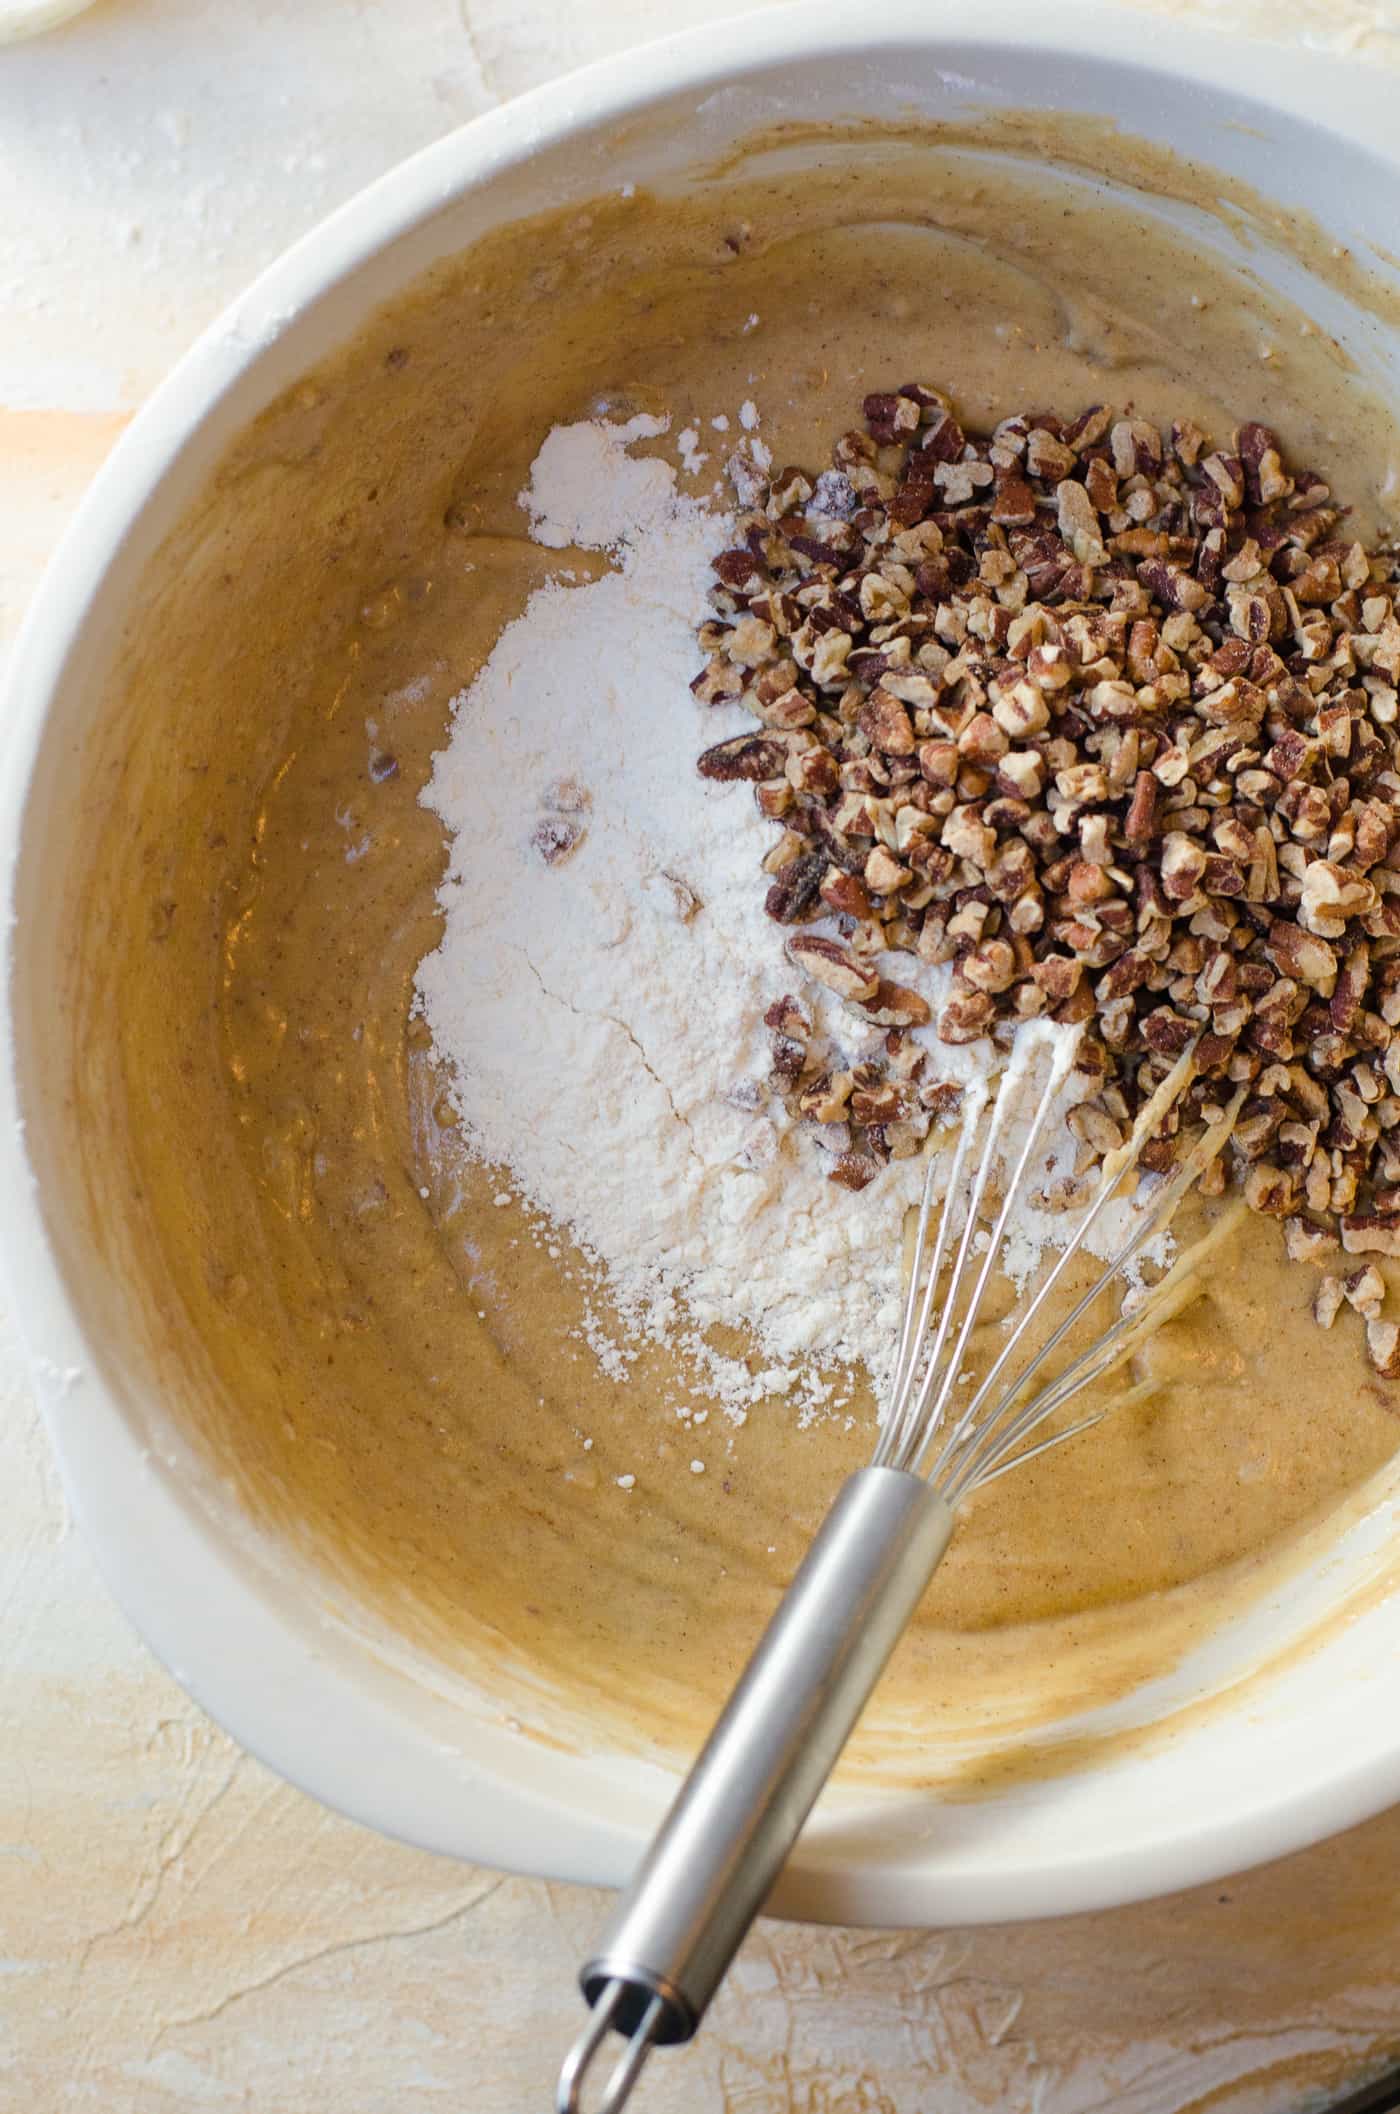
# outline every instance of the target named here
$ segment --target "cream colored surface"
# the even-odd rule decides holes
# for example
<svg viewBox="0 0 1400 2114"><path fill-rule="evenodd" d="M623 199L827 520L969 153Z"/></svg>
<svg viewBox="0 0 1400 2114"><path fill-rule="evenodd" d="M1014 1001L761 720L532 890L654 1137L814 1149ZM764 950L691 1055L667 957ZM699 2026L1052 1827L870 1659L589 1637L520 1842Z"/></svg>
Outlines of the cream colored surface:
<svg viewBox="0 0 1400 2114"><path fill-rule="evenodd" d="M556 2047L575 2021L570 1971L598 1916L591 1896L464 1872L379 1842L317 1811L233 1751L128 1638L71 1536L12 1356L0 1443L7 1500L0 1537L0 1593L8 1612L0 1707L11 1733L0 1756L0 2107L150 2109L229 2105L369 2110L463 2104L493 2114L541 2103ZM545 16L421 5L386 14L325 3L298 9L295 25L110 1L81 23L0 63L0 117L20 180L0 224L13 303L0 388L23 447L4 451L0 578L11 617L37 553L130 404L254 260L380 163L465 113L484 78L514 89L558 62ZM975 2106L1171 2114L1206 2102L1276 2114L1318 2083L1399 2052L1400 1814L1267 1873L1157 1906L1045 1929L892 1939L765 1928L751 1943L702 2047L659 2068L650 2103L673 2114L924 2114ZM289 167L204 192L205 241L190 238L192 200L240 160L230 111L263 98L269 50L276 50ZM600 9L577 11L566 34L611 49L638 23ZM1376 47L1388 40L1371 9L1326 10ZM55 366L46 349L113 359L106 375ZM153 136L143 60L159 56L162 127ZM141 236L121 255L122 213L140 214ZM1294 22L1317 32L1321 9L1297 9Z"/></svg>

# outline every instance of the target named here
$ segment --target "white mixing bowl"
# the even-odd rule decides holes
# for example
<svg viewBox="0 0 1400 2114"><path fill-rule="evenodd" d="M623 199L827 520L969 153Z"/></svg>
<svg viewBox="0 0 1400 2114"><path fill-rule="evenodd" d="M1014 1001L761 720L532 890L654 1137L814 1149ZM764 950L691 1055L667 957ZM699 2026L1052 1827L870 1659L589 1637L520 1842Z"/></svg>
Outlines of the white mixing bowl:
<svg viewBox="0 0 1400 2114"><path fill-rule="evenodd" d="M812 3L683 36L528 96L430 148L353 201L273 267L193 350L139 416L97 480L33 604L8 684L0 836L15 913L4 938L9 1017L0 1105L4 1265L70 1495L118 1599L183 1684L248 1747L320 1798L375 1826L430 1847L530 1872L615 1883L625 1877L675 1785L667 1772L603 1752L559 1753L519 1735L495 1698L417 1679L322 1612L222 1510L172 1442L139 1325L81 1183L69 1049L52 969L62 950L60 876L74 858L85 730L98 718L132 588L240 428L386 300L491 227L625 180L666 179L774 118L953 117L1023 106L1107 117L1317 217L1359 260L1380 266L1400 224L1400 80L1318 56L1237 44L1138 15L987 0L974 12L925 3L870 11ZM1339 1540L1147 1691L1056 1729L1066 1737L1165 1720L1206 1696L1218 1707L1180 1716L1170 1736L957 1806L836 1787L820 1807L774 1905L786 1913L872 1923L975 1921L1089 1909L1192 1883L1279 1854L1369 1815L1400 1794L1400 1594L1383 1590L1400 1516L1400 1463ZM1238 230L1254 264L1338 335L1365 376L1400 397L1400 340L1331 287L1313 286L1259 227ZM1199 240L1229 244L1227 229L1200 224Z"/></svg>

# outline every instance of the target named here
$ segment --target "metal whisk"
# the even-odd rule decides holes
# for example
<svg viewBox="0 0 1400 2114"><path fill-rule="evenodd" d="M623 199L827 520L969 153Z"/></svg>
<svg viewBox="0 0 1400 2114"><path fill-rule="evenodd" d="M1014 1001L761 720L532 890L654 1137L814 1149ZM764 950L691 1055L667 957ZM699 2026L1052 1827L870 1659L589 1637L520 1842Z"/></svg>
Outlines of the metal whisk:
<svg viewBox="0 0 1400 2114"><path fill-rule="evenodd" d="M1006 1343L965 1401L957 1394L980 1311L1078 1047L1077 1032L1033 1022L1021 1030L996 1092L969 1090L953 1155L929 1159L891 1392L872 1464L849 1477L579 1980L593 2012L561 2069L557 2114L583 2114L583 2089L611 2031L626 2040L592 2114L619 2114L653 2046L688 2041L769 1891L951 1539L956 1504L972 1490L1088 1428L1105 1410L1047 1431L1048 1420L1193 1295L1203 1242L1056 1374L1032 1386L1095 1300L1168 1221L1181 1197L1227 1140L1242 1095L1208 1127L1144 1204L1096 1280L1037 1349L1027 1343L1037 1315L1193 1075L1188 1051L1141 1110L1128 1140L1104 1162L1095 1192L1054 1264L1008 1327Z"/></svg>

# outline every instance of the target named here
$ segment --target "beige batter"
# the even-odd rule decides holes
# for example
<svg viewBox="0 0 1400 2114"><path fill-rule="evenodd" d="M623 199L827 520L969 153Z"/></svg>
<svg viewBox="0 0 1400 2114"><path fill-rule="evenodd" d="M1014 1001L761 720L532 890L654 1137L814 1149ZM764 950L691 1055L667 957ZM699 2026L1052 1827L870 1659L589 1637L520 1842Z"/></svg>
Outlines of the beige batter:
<svg viewBox="0 0 1400 2114"><path fill-rule="evenodd" d="M255 1516L440 1656L507 1655L639 1739L689 1743L732 1679L845 1470L869 1456L873 1415L800 1433L779 1401L756 1413L692 1476L690 1436L665 1412L669 1359L649 1350L626 1385L607 1382L575 1339L585 1275L532 1242L520 1210L492 1208L495 1175L464 1161L425 1035L408 1020L415 965L439 937L440 824L417 804L456 696L559 556L527 543L515 497L550 426L601 408L667 410L678 425L757 398L777 460L819 464L865 393L915 376L951 390L966 421L1108 399L1162 421L1183 413L1220 434L1250 415L1272 420L1298 460L1326 468L1373 528L1395 437L1326 340L1151 224L964 154L866 146L803 175L733 173L685 205L616 198L483 244L270 413L236 449L144 615L109 771L112 814L80 926L95 1198L136 1228L128 1263L159 1285L159 1331L181 1371L184 1421L232 1472ZM1309 1320L1310 1273L1282 1262L1273 1227L1251 1220L1207 1295L1145 1353L1157 1396L973 1500L922 1616L875 1703L860 1755L913 1774L938 1772L936 1734L973 1725L1018 1731L1117 1693L1177 1656L1400 1442L1391 1393L1369 1373L1354 1316L1325 1336ZM691 770L698 732L686 713L671 730L677 771Z"/></svg>

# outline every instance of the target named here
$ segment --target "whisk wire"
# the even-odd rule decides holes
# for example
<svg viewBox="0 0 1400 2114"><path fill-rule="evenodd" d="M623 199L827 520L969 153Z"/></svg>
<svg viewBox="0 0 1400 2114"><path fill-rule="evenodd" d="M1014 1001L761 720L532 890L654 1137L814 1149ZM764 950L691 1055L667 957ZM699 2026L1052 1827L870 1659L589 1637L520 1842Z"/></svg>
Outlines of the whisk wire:
<svg viewBox="0 0 1400 2114"><path fill-rule="evenodd" d="M610 1980L600 1994L587 2023L568 2054L557 2081L556 2114L582 2114L582 2091L594 2059L617 2022L632 1991L623 1979ZM653 1996L641 2020L629 2035L592 2114L620 2114L655 2044L665 2005L663 1997Z"/></svg>
<svg viewBox="0 0 1400 2114"><path fill-rule="evenodd" d="M969 1317L975 1318L976 1298L969 1303L952 1352L944 1359L944 1347L958 1307L957 1298L948 1295L942 1304L937 1335L926 1365L923 1380L915 1389L910 1422L915 1433L930 1416L936 1422L944 1410L950 1375L957 1373L969 1335ZM979 1223L981 1206L1007 1106L1004 1084L994 1103L988 1131L974 1180L950 1278L953 1289L961 1285ZM938 1396L930 1412L929 1401L936 1382L940 1383ZM968 1123L969 1134L975 1129L975 1123Z"/></svg>
<svg viewBox="0 0 1400 2114"><path fill-rule="evenodd" d="M900 1458L918 1423L918 1398L912 1384L919 1360L920 1348L927 1337L952 1223L951 1212L941 1209L932 1260L921 1293L918 1259L926 1251L929 1223L934 1207L938 1160L930 1159L922 1190L914 1252L891 1393L891 1405L874 1458L874 1465L890 1465ZM972 1106L965 1108L945 1195L954 1196L960 1193L964 1166L986 1099L985 1089L979 1088ZM929 1362L937 1362L951 1317L946 1302Z"/></svg>
<svg viewBox="0 0 1400 2114"><path fill-rule="evenodd" d="M1047 1421L1068 1401L1133 1355L1141 1343L1200 1294L1198 1272L1207 1252L1236 1229L1239 1212L1230 1212L1190 1252L1187 1268L1178 1280L1163 1279L1141 1306L1121 1316L1093 1347L1023 1406L999 1432L988 1428L986 1444L946 1482L945 1496L954 1505L963 1495L1096 1425L1111 1411L1156 1391L1152 1381L1127 1389L1101 1410L1019 1452L1014 1449ZM1094 1290L1102 1290L1114 1273L1108 1271Z"/></svg>
<svg viewBox="0 0 1400 2114"><path fill-rule="evenodd" d="M1113 1281L1127 1268L1151 1237L1168 1224L1184 1191L1223 1144L1228 1125L1216 1141L1210 1132L1138 1215L1105 1267L1002 1394L994 1410L979 1426L973 1422L977 1410L1023 1338L1025 1329L1066 1259L1078 1252L1089 1232L1092 1218L1087 1215L1036 1298L1018 1320L1017 1329L970 1404L962 1422L973 1444L964 1460L954 1461L955 1445L946 1444L932 1472L936 1483L947 1473L950 1503L977 1483L1038 1425L1128 1354L1122 1343L1131 1330L1141 1331L1141 1314L1121 1314L1102 1336L1014 1415L1010 1414L1032 1380ZM1102 1206L1137 1165L1149 1131L1141 1118L1118 1165L1103 1183L1096 1204ZM1063 1443L1073 1433L1065 1432L1047 1443Z"/></svg>
<svg viewBox="0 0 1400 2114"><path fill-rule="evenodd" d="M1243 1090L1235 1096L1221 1121L1204 1133L1138 1216L1101 1273L1016 1379L980 1432L981 1442L976 1461L960 1465L947 1491L950 1503L1006 1460L1007 1453L1074 1396L1130 1355L1140 1341L1196 1294L1190 1281L1207 1252L1225 1238L1235 1220L1232 1214L1223 1219L1155 1286L1141 1305L1121 1313L1103 1334L1004 1425L1000 1422L1048 1358L1116 1277L1131 1263L1146 1243L1169 1224L1182 1197L1224 1147L1245 1098ZM1135 1134L1116 1179L1136 1165L1145 1139ZM1082 1428L1077 1426L1045 1442L1061 1443Z"/></svg>
<svg viewBox="0 0 1400 2114"><path fill-rule="evenodd" d="M929 1390L927 1383L920 1396L922 1435L911 1465L914 1473L923 1473L929 1450L940 1428L990 1280L1000 1260L1007 1231L1033 1157L1077 1051L1079 1037L1057 1037L1052 1062L986 1247L978 1276L965 1311L955 1354L944 1369L933 1413L924 1418ZM1009 1125L1023 1075L1014 1056L998 1093L995 1119L985 1144L979 1174L979 1193L969 1210L969 1225L977 1218L980 1196L998 1162L1002 1126ZM956 1448L970 1431L976 1407L986 1392L984 1387L962 1413L947 1443ZM1035 1040L1028 1038L1020 1054L1022 1062L1037 1049ZM949 1305L955 1304L958 1288L956 1279L949 1293Z"/></svg>
<svg viewBox="0 0 1400 2114"><path fill-rule="evenodd" d="M931 1160L925 1180L889 1408L875 1462L913 1470L930 1431L940 1428L1025 1175L1078 1046L1078 1035L1055 1034L1051 1063L990 1236L982 1224L985 1192L1002 1161L1004 1140L1020 1110L1030 1065L1044 1040L1028 1027L1002 1078L981 1141L978 1137L987 1099L984 1088L966 1102L954 1162L943 1189L934 1252L925 1272L929 1228L941 1167ZM921 1358L962 1193L964 1165L975 1141L980 1143L980 1154L928 1356ZM962 1296L979 1230L987 1243L966 1303Z"/></svg>
<svg viewBox="0 0 1400 2114"><path fill-rule="evenodd" d="M1105 1168L1093 1200L1081 1216L1074 1233L1020 1315L1016 1329L995 1360L962 1415L955 1442L971 1431L978 1411L994 1389L1004 1370L1019 1350L1031 1325L1127 1176L1137 1166L1142 1150L1160 1118L1158 1093L1143 1109L1126 1144L1119 1148ZM1057 1330L1018 1380L1012 1393L1019 1393L1054 1348L1060 1343L1108 1282L1154 1230L1154 1225L1144 1224L1132 1249L1120 1255ZM1187 1061L1181 1059L1163 1088L1174 1085L1179 1073L1182 1088L1190 1074ZM935 1432L927 1435L916 1469L923 1472ZM1008 1197L1004 1219L1017 1199L1015 1186Z"/></svg>
<svg viewBox="0 0 1400 2114"><path fill-rule="evenodd" d="M1143 1312L1122 1314L1096 1342L1027 1400L1027 1389L1094 1303L1171 1218L1184 1192L1224 1146L1240 1110L1239 1094L1135 1216L1106 1265L1042 1345L1014 1371L1036 1317L1141 1158L1142 1152L1194 1075L1194 1051L1183 1053L1141 1110L1128 1137L1105 1161L1096 1193L984 1376L950 1422L949 1407L990 1285L1041 1140L1077 1054L1078 1037L1027 1028L1006 1069L984 1125L986 1094L966 1105L952 1166L940 1186L941 1165L931 1161L922 1192L889 1407L874 1461L926 1476L953 1502L993 1475L1066 1441L1099 1420L1097 1415L1026 1445L1060 1407L1130 1354L1143 1330ZM1025 1110L1031 1072L1048 1040L1051 1057L1022 1137L1012 1139ZM995 1215L985 1208L990 1187L1008 1156L1012 1161ZM1165 1316L1166 1279L1149 1297L1154 1324ZM979 1157L968 1183L968 1161L975 1147Z"/></svg>

